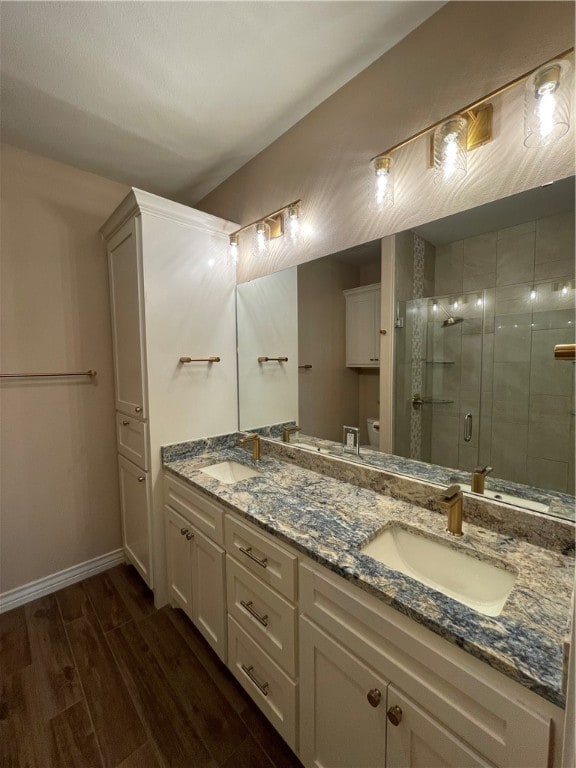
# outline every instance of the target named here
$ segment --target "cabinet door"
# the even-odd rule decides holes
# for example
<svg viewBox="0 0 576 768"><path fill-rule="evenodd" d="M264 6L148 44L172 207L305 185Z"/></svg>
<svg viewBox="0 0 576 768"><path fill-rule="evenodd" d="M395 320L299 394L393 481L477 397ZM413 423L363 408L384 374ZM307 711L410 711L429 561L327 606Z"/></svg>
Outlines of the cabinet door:
<svg viewBox="0 0 576 768"><path fill-rule="evenodd" d="M152 577L150 543L151 545L150 528L151 502L149 473L144 471L123 457L119 455L119 478L123 539L124 550L128 558L133 564L149 587L153 587Z"/></svg>
<svg viewBox="0 0 576 768"><path fill-rule="evenodd" d="M193 528L194 540L192 563L192 619L199 630L221 659L226 662L227 652L225 586L225 551L197 530Z"/></svg>
<svg viewBox="0 0 576 768"><path fill-rule="evenodd" d="M109 242L108 249L115 379L116 407L119 411L142 419L147 417L145 377L145 361L143 345L143 308L141 267L139 253L139 218L128 221Z"/></svg>
<svg viewBox="0 0 576 768"><path fill-rule="evenodd" d="M489 768L494 765L488 762L462 742L437 720L391 684L388 689L388 708L393 721L388 723L386 757L386 768Z"/></svg>
<svg viewBox="0 0 576 768"><path fill-rule="evenodd" d="M369 289L346 294L346 364L350 367L379 367L379 335L380 313L380 289L375 287Z"/></svg>
<svg viewBox="0 0 576 768"><path fill-rule="evenodd" d="M300 619L300 756L306 768L381 768L385 765L386 713L386 696L387 682L367 666L305 618Z"/></svg>
<svg viewBox="0 0 576 768"><path fill-rule="evenodd" d="M165 507L165 520L168 588L171 601L182 609L189 617L193 619L192 608L192 584L191 580L192 568L192 547L193 531L189 523L180 515L169 507Z"/></svg>

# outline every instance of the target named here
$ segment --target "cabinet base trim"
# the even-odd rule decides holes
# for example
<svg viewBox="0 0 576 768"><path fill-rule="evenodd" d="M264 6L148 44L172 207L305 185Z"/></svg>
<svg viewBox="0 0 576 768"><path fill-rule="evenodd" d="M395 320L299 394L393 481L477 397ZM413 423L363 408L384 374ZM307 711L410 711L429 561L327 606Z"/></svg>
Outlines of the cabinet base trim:
<svg viewBox="0 0 576 768"><path fill-rule="evenodd" d="M120 548L113 551L39 579L17 588L0 593L0 613L5 612L80 581L126 561L124 550Z"/></svg>

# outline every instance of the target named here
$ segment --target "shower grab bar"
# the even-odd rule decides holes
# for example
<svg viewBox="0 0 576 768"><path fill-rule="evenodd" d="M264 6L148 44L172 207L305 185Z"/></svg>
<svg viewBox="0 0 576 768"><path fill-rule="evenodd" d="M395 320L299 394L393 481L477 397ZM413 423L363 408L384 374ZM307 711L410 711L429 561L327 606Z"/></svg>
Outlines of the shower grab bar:
<svg viewBox="0 0 576 768"><path fill-rule="evenodd" d="M47 373L0 373L0 378L36 378L40 377L44 378L51 377L88 376L93 377L97 376L97 371L92 369L87 370L89 371L75 372Z"/></svg>
<svg viewBox="0 0 576 768"><path fill-rule="evenodd" d="M464 434L464 442L470 442L472 437L472 432L473 418L472 413L468 413L465 417Z"/></svg>

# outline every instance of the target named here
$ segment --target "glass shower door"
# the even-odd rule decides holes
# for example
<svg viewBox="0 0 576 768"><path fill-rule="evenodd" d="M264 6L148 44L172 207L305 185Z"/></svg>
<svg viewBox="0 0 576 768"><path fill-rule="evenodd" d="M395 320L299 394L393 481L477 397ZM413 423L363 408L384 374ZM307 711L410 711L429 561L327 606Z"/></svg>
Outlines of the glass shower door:
<svg viewBox="0 0 576 768"><path fill-rule="evenodd" d="M441 296L407 301L405 308L405 327L397 331L395 426L395 453L450 468L472 471L481 461L480 440L484 313L485 296L482 292L474 292L457 297Z"/></svg>

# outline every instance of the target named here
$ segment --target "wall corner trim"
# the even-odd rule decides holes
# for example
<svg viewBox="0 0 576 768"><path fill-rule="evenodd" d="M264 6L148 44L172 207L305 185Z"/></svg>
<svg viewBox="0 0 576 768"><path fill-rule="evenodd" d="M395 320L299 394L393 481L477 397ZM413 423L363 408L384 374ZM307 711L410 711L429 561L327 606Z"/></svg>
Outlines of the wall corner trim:
<svg viewBox="0 0 576 768"><path fill-rule="evenodd" d="M0 594L0 613L8 611L43 596L51 593L127 561L123 549L121 548L92 559L13 589Z"/></svg>

